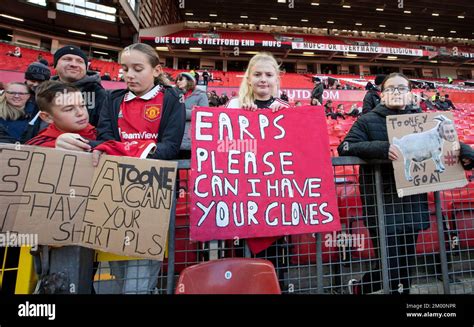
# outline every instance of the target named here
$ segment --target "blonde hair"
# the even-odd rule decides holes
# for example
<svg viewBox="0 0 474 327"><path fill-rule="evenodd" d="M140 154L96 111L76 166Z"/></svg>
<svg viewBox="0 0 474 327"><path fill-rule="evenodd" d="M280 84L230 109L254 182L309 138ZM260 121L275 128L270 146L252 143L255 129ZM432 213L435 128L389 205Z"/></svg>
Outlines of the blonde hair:
<svg viewBox="0 0 474 327"><path fill-rule="evenodd" d="M273 55L267 52L260 52L253 56L250 60L248 66L241 83L238 96L240 105L244 105L253 104L255 99L254 95L253 90L249 85L248 79L253 68L256 64L263 61L264 62L270 63L275 70L275 73L277 77L277 82L272 91L272 96L277 97L278 95L278 91L280 88L280 71L279 66L276 60Z"/></svg>
<svg viewBox="0 0 474 327"><path fill-rule="evenodd" d="M5 92L4 94L0 96L0 118L6 120L17 120L25 116L24 107L21 109L16 108L12 106L7 102L6 93L7 90L10 85L19 85L24 86L27 91L29 92L29 90L28 86L23 83L19 82L10 82L12 83L8 83L5 87Z"/></svg>
<svg viewBox="0 0 474 327"><path fill-rule="evenodd" d="M124 52L128 52L133 50L138 51L146 55L148 59L149 64L154 68L159 65L160 65L159 56L153 47L147 44L141 43L135 43L124 48L120 54L119 59ZM170 86L171 84L170 80L166 76L162 71L155 79L155 84L160 84L164 86Z"/></svg>

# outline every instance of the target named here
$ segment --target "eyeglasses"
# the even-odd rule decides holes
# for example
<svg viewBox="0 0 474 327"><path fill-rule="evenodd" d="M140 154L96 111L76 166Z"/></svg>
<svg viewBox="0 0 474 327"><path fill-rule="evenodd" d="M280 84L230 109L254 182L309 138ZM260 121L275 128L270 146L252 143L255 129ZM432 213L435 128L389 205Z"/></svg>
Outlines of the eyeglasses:
<svg viewBox="0 0 474 327"><path fill-rule="evenodd" d="M7 92L7 94L15 96L15 95L22 96L30 95L30 93L28 92L19 92L5 91L6 94Z"/></svg>
<svg viewBox="0 0 474 327"><path fill-rule="evenodd" d="M398 87L387 87L381 92L388 93L395 93L395 90L397 90L400 94L404 94L409 92L410 90L410 88L406 86L400 86Z"/></svg>

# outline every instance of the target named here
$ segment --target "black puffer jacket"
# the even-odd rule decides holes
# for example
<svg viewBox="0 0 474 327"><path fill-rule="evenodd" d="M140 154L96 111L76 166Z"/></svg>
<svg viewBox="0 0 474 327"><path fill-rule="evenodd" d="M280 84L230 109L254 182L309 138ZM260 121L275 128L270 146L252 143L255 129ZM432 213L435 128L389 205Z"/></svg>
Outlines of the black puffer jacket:
<svg viewBox="0 0 474 327"><path fill-rule="evenodd" d="M372 110L380 104L381 99L379 93L377 89L370 89L366 94L363 100L362 114L365 114Z"/></svg>
<svg viewBox="0 0 474 327"><path fill-rule="evenodd" d="M393 169L391 164L381 164L385 221L387 234L418 232L429 227L429 214L427 194L412 195L399 198L397 194ZM337 150L341 156L355 156L365 159L388 159L389 144L385 118L390 115L396 115L412 113L418 113L419 111L409 109L402 111L391 110L382 105L378 105L375 109L359 118L354 124ZM364 206L364 216L367 217L366 223L368 227L376 226L376 203L375 178L372 166L360 165L360 189L361 199ZM461 158L468 158L474 161L474 151L467 145L461 143ZM472 169L473 164L464 166L465 169Z"/></svg>

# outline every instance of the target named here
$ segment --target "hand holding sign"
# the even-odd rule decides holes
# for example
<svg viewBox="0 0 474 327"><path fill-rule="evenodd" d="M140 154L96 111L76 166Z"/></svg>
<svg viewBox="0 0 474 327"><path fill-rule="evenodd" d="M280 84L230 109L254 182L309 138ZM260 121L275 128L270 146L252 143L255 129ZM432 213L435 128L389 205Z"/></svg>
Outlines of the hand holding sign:
<svg viewBox="0 0 474 327"><path fill-rule="evenodd" d="M151 259L162 260L167 236L177 163L154 160L140 160L133 158L110 156L102 156L96 169L91 166L91 153L60 151L54 149L23 146L18 151L11 145L0 145L0 164L3 168L0 172L0 179L5 182L0 184L0 232L9 231L38 234L39 244L54 245L78 245L114 253Z"/></svg>
<svg viewBox="0 0 474 327"><path fill-rule="evenodd" d="M389 158L393 161L396 183L399 197L453 188L463 186L467 184L464 172L459 160L459 144L451 113L425 113L421 114L395 115L387 117L387 129L390 142Z"/></svg>

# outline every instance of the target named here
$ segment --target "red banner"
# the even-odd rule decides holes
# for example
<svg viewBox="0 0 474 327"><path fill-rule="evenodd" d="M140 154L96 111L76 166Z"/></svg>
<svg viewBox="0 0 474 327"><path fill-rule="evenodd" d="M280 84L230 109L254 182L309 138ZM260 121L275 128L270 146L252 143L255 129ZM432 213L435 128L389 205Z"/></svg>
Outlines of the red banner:
<svg viewBox="0 0 474 327"><path fill-rule="evenodd" d="M331 159L324 111L306 107L284 109L274 114L270 110L246 111L239 109L211 108L199 108L193 112L191 175L191 184L193 188L191 195L191 239L199 241L277 236L340 230L340 225Z"/></svg>

